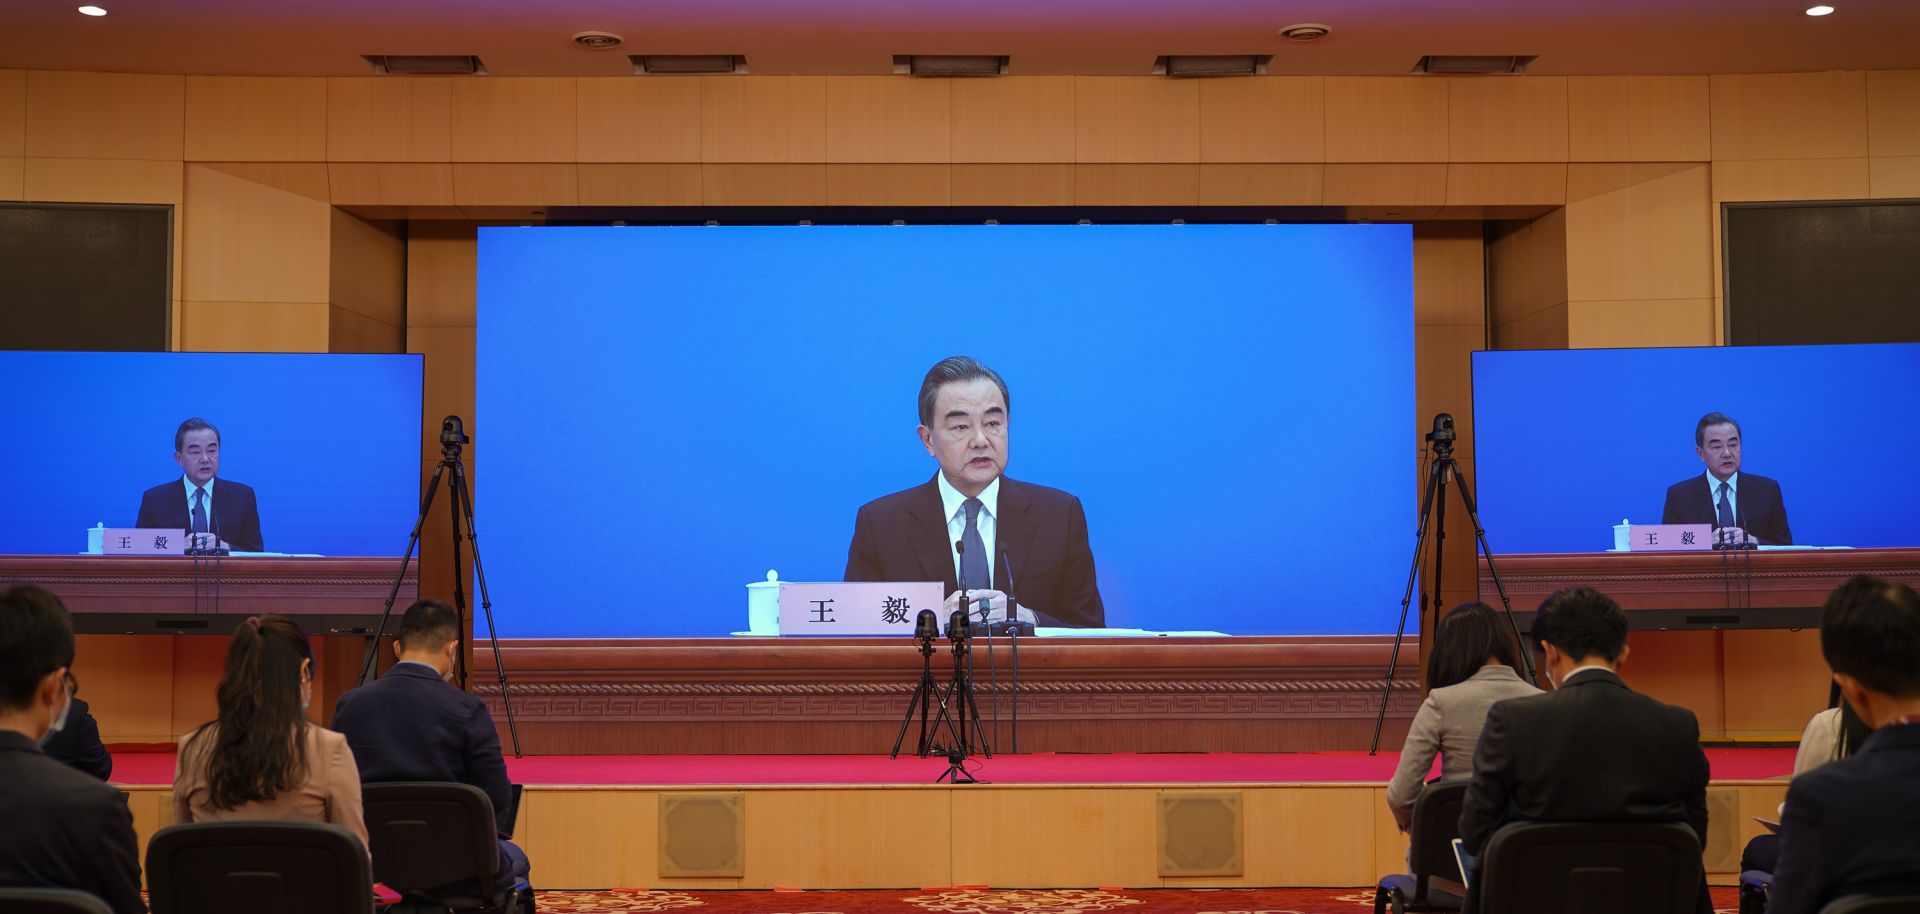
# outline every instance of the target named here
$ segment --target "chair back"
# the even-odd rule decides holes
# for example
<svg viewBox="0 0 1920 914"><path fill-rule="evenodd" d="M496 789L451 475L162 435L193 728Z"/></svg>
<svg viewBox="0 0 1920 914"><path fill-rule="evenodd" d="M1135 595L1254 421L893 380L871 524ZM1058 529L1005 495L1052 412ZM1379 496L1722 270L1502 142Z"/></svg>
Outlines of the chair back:
<svg viewBox="0 0 1920 914"><path fill-rule="evenodd" d="M1820 914L1920 914L1920 895L1886 896L1853 895L1836 899L1822 908Z"/></svg>
<svg viewBox="0 0 1920 914"><path fill-rule="evenodd" d="M432 890L476 880L477 893L491 896L500 860L494 813L487 793L471 785L447 782L399 782L363 784L363 805L371 846L375 879L401 892Z"/></svg>
<svg viewBox="0 0 1920 914"><path fill-rule="evenodd" d="M1637 914L1694 914L1704 891L1702 850L1691 829L1679 823L1638 823L1616 822L1564 823L1517 822L1501 827L1490 839L1481 858L1479 883L1474 886L1481 914L1520 914L1547 910L1561 914L1614 914L1628 910Z"/></svg>
<svg viewBox="0 0 1920 914"><path fill-rule="evenodd" d="M356 836L337 825L295 821L234 821L173 825L158 831L149 843L146 862L152 914L369 914L373 909L372 881L366 851Z"/></svg>
<svg viewBox="0 0 1920 914"><path fill-rule="evenodd" d="M72 889L48 888L0 888L0 910L12 914L115 914L104 900L88 892Z"/></svg>
<svg viewBox="0 0 1920 914"><path fill-rule="evenodd" d="M1459 820L1469 780L1439 781L1425 786L1415 801L1409 832L1410 843L1408 861L1411 874L1420 879L1436 876L1460 882L1459 869L1452 846L1453 840L1459 837Z"/></svg>

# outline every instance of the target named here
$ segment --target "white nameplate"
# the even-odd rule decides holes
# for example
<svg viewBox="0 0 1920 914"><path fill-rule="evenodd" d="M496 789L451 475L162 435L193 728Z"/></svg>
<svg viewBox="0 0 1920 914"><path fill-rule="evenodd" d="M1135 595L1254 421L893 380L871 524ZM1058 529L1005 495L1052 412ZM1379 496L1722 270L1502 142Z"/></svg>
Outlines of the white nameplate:
<svg viewBox="0 0 1920 914"><path fill-rule="evenodd" d="M102 533L101 552L107 555L183 555L186 549L188 535L184 529L142 528L105 528Z"/></svg>
<svg viewBox="0 0 1920 914"><path fill-rule="evenodd" d="M944 584L940 582L847 582L813 583L779 582L779 635L894 635L909 637L913 635L917 615L922 610L931 610L940 616L944 600ZM947 620L942 616L940 623L943 628Z"/></svg>
<svg viewBox="0 0 1920 914"><path fill-rule="evenodd" d="M1713 548L1712 524L1664 524L1654 525L1632 524L1628 531L1628 551L1641 552L1707 551Z"/></svg>

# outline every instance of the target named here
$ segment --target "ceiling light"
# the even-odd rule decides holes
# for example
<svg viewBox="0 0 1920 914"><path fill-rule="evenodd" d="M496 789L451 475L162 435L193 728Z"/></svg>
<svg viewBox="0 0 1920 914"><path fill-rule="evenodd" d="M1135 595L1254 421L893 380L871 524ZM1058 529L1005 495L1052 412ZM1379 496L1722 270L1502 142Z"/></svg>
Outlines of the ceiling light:
<svg viewBox="0 0 1920 914"><path fill-rule="evenodd" d="M1816 5L1805 10L1806 15L1816 17L1828 15L1836 11L1834 7L1827 5Z"/></svg>
<svg viewBox="0 0 1920 914"><path fill-rule="evenodd" d="M1278 31L1282 37L1294 41L1311 41L1324 37L1330 33L1332 27L1319 23L1301 23L1282 28Z"/></svg>
<svg viewBox="0 0 1920 914"><path fill-rule="evenodd" d="M92 5L85 5L77 8L78 12L88 16L99 17L107 15L107 10L101 7Z"/></svg>
<svg viewBox="0 0 1920 914"><path fill-rule="evenodd" d="M623 41L622 37L613 33L595 30L576 33L572 37L572 41L581 47L593 50L611 49L620 45Z"/></svg>

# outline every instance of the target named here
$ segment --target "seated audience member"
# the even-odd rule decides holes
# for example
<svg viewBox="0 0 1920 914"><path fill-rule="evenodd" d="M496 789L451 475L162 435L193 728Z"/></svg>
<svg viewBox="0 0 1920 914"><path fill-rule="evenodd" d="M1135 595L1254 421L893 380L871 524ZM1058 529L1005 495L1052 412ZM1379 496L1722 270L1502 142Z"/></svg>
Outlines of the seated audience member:
<svg viewBox="0 0 1920 914"><path fill-rule="evenodd" d="M363 782L439 781L469 784L484 791L492 801L502 858L498 881L503 892L529 873L526 854L509 840L513 816L511 791L497 730L485 702L449 683L460 647L457 617L449 605L436 600L419 600L406 610L393 646L398 662L380 679L342 694L337 701L333 725L350 744ZM451 887L412 886L407 888L426 890Z"/></svg>
<svg viewBox="0 0 1920 914"><path fill-rule="evenodd" d="M1841 696L1836 683L1830 690L1829 707L1813 715L1806 726L1796 752L1793 770L1794 777L1852 754L1871 731ZM1767 833L1755 836L1742 852L1741 870L1772 873L1777 865L1779 842L1778 834Z"/></svg>
<svg viewBox="0 0 1920 914"><path fill-rule="evenodd" d="M1835 899L1850 895L1920 895L1920 599L1909 586L1858 576L1834 592L1825 604L1821 633L1822 650L1846 701L1873 732L1852 755L1795 777L1788 788L1781 826L1781 844L1768 907L1769 914L1812 914Z"/></svg>
<svg viewBox="0 0 1920 914"><path fill-rule="evenodd" d="M110 778L113 767L113 761L100 736L98 724L91 714L88 704L78 697L78 681L69 672L67 682L72 697L65 727L57 731L50 732L42 745L43 751L52 758L104 781Z"/></svg>
<svg viewBox="0 0 1920 914"><path fill-rule="evenodd" d="M1438 623L1428 667L1428 694L1415 715L1385 799L1401 831L1409 830L1413 807L1437 752L1441 759L1443 780L1460 780L1472 775L1473 753L1491 705L1501 700L1539 694L1540 690L1524 681L1515 670L1517 662L1514 645L1494 610L1482 602L1467 602L1454 608Z"/></svg>
<svg viewBox="0 0 1920 914"><path fill-rule="evenodd" d="M0 594L0 886L78 889L100 897L118 914L144 914L135 832L126 799L120 792L45 755L38 745L45 734L71 724L70 698L66 675L75 653L75 641L67 611L56 596L40 588L20 586Z"/></svg>
<svg viewBox="0 0 1920 914"><path fill-rule="evenodd" d="M174 786L176 823L233 820L303 820L341 825L366 844L360 783L353 756L344 737L309 721L303 714L312 697L312 653L307 638L294 622L276 614L243 621L235 633L217 692L218 718L188 735L181 745Z"/></svg>
<svg viewBox="0 0 1920 914"><path fill-rule="evenodd" d="M1631 691L1615 672L1627 655L1627 619L1616 602L1595 589L1583 587L1557 592L1542 603L1531 632L1544 653L1543 670L1556 691L1493 704L1475 752L1474 769L1461 814L1461 838L1468 853L1479 855L1499 826L1516 821L1624 821L1675 822L1688 824L1704 848L1708 821L1705 795L1709 774L1694 713ZM1699 911L1712 911L1704 879L1699 890ZM1468 911L1476 910L1478 879L1471 883Z"/></svg>

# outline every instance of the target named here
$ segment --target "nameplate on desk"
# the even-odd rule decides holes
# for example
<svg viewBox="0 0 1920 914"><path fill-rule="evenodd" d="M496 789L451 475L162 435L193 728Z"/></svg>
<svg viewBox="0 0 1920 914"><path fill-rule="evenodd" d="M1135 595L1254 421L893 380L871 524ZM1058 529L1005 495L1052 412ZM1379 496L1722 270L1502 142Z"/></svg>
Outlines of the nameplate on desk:
<svg viewBox="0 0 1920 914"><path fill-rule="evenodd" d="M105 528L102 532L101 553L107 555L184 555L189 535L182 529L140 528Z"/></svg>
<svg viewBox="0 0 1920 914"><path fill-rule="evenodd" d="M1652 525L1632 524L1628 531L1628 552L1645 552L1710 551L1713 547L1713 529L1711 524L1666 524Z"/></svg>
<svg viewBox="0 0 1920 914"><path fill-rule="evenodd" d="M779 587L779 635L887 635L912 637L917 616L921 610L933 610L939 617L943 630L947 620L943 611L945 585L939 582L830 582L822 583L780 582Z"/></svg>

